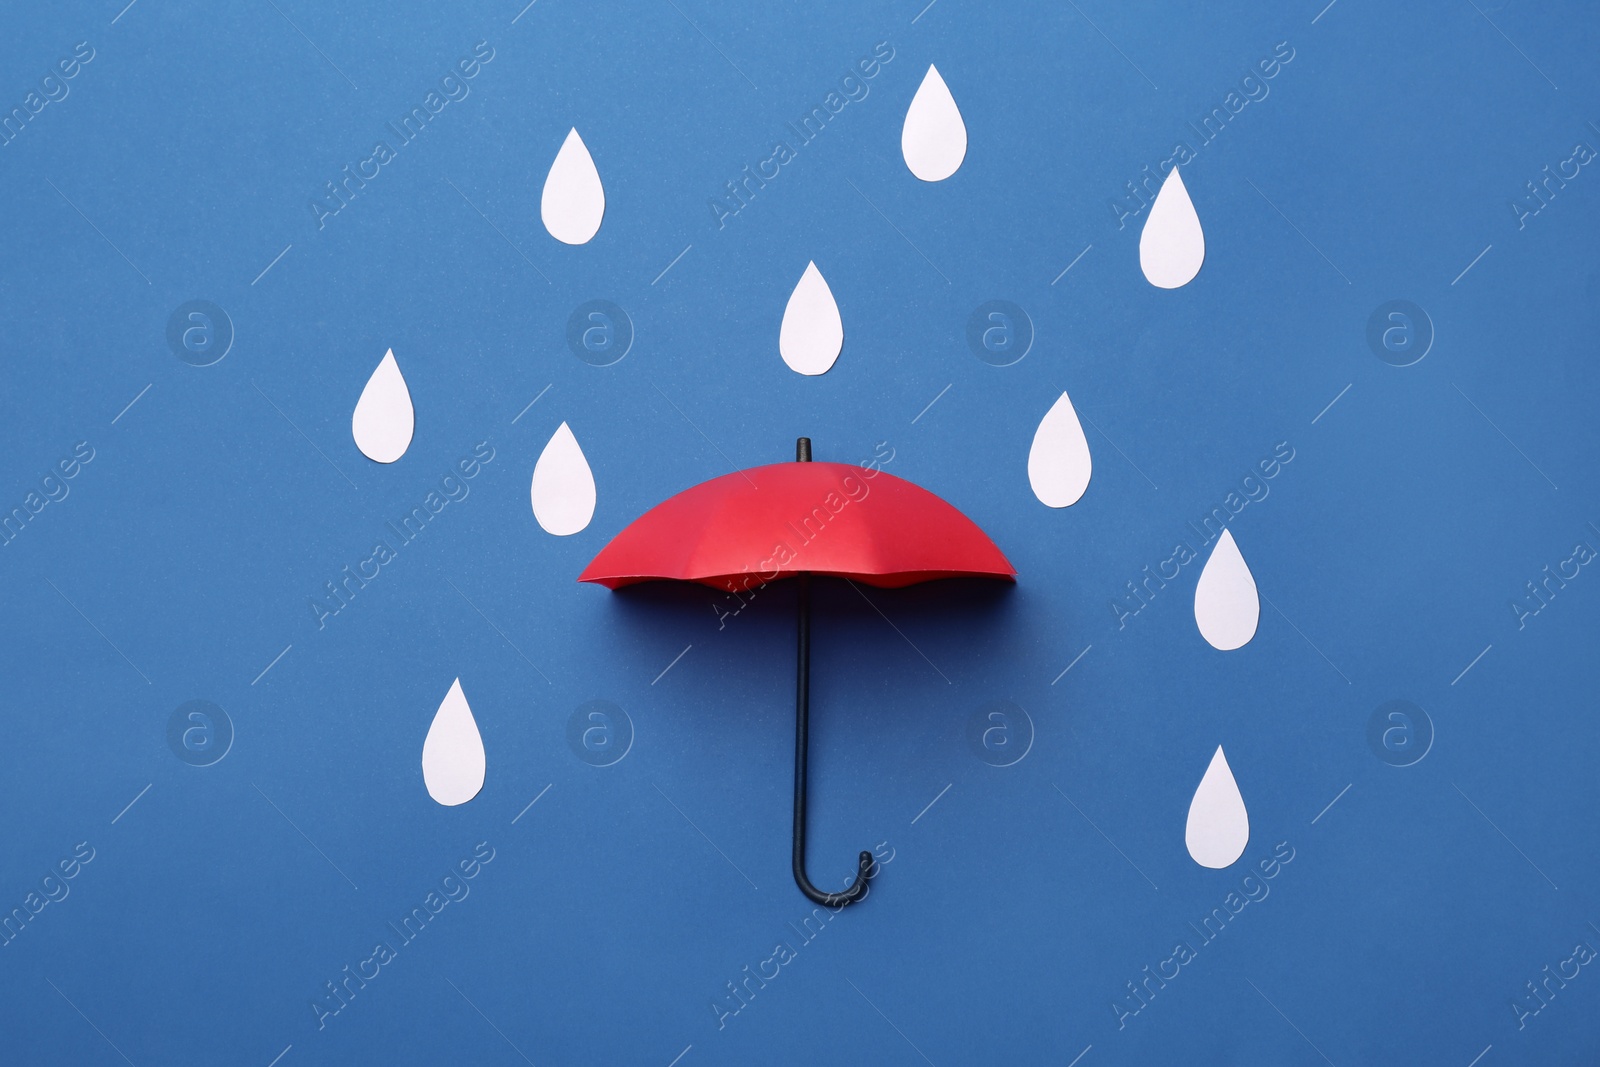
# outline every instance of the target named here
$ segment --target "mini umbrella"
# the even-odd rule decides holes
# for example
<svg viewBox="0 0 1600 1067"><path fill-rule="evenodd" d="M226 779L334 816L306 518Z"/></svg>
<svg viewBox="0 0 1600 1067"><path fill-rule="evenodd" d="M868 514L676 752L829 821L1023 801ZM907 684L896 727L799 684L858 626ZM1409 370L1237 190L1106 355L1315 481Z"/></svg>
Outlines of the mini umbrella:
<svg viewBox="0 0 1600 1067"><path fill-rule="evenodd" d="M805 871L810 635L810 576L827 575L890 589L939 578L978 577L1015 581L1015 570L987 535L961 512L937 496L899 477L839 463L811 462L811 441L798 439L796 462L767 465L715 478L676 494L625 527L591 562L578 579L612 588L658 579L689 581L732 592L784 578L795 577L799 587L793 843L793 872L797 885L809 899L832 908L851 903L865 895L873 854L862 850L854 883L842 893L826 893L813 886Z"/></svg>

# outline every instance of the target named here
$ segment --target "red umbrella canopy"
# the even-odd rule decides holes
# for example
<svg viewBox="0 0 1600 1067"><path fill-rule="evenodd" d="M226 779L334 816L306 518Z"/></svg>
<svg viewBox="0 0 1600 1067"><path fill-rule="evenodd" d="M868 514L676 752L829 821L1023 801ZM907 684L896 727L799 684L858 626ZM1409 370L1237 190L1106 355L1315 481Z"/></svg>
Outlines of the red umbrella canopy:
<svg viewBox="0 0 1600 1067"><path fill-rule="evenodd" d="M715 478L674 495L627 526L597 555L578 579L612 588L655 579L689 580L721 589L748 588L803 573L844 577L887 589L948 577L979 577L1014 580L1016 572L992 540L971 520L937 495L894 475L841 463L793 462L767 465Z"/></svg>

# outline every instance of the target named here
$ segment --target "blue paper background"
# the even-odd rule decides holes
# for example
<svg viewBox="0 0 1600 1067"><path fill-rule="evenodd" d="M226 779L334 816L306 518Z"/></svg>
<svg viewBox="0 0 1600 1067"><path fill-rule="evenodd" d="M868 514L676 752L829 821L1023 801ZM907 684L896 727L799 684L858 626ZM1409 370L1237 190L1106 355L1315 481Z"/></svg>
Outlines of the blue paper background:
<svg viewBox="0 0 1600 1067"><path fill-rule="evenodd" d="M13 509L80 440L95 456L0 552L0 664L6 723L0 910L14 909L80 841L96 855L0 954L6 1063L816 1063L1557 1064L1600 1057L1600 977L1587 966L1521 1027L1511 1001L1583 942L1599 947L1595 578L1586 567L1522 626L1509 604L1596 531L1596 195L1589 166L1522 223L1510 204L1582 142L1600 144L1595 12L1583 4L1128 4L825 3L780 8L685 0L613 5L137 1L10 7L0 18L0 110L12 109L81 40L95 57L0 153L0 507ZM665 495L727 470L786 458L803 432L824 460L863 461L884 441L891 471L945 496L990 531L1022 575L1008 595L955 586L872 595L895 629L844 586L819 591L815 640L812 876L835 885L863 846L891 854L867 900L805 944L790 927L809 912L788 874L793 598L774 587L719 630L708 591L617 596L572 580L612 533ZM1195 631L1192 564L1122 626L1110 605L1282 441L1295 457L1230 524L1267 600L1255 641L1225 655ZM1108 206L1282 41L1295 56L1182 172L1208 236L1205 268L1187 288L1159 291L1138 272L1138 224ZM395 561L320 630L308 604L482 440L496 457ZM309 203L482 40L495 56L420 137L320 229ZM488 784L466 807L439 808L422 788L419 751L434 710L458 675L485 737ZM708 204L881 41L894 57L795 160L720 228ZM1252 817L1250 847L1232 870L1200 869L1183 848L1187 803L1217 744L1224 745ZM950 83L971 135L965 164L948 182L921 184L899 159L899 125L930 62ZM1096 471L1081 503L1055 512L1031 496L1025 462L1036 422L1065 388L1085 419ZM562 420L577 433L600 487L594 522L570 539L543 534L527 503L532 464ZM483 840L495 859L322 1029L311 1004ZM608 192L604 226L589 246L558 245L538 221L544 171L575 124ZM783 302L812 258L839 298L846 347L827 376L796 376L776 354ZM400 462L380 468L354 449L349 414L369 373L392 346L417 404L417 437ZM1282 841L1295 859L1137 1015L1113 1005ZM624 361L596 369L567 349L567 315L591 298L624 307L638 335ZM967 347L968 314L995 297L1025 308L1037 335L1025 360L996 369ZM1437 336L1421 363L1393 368L1367 346L1367 317L1391 298L1423 306ZM224 760L197 769L167 747L168 718L195 698L223 706L238 735ZM168 316L195 297L223 307L237 338L215 366L188 366L166 344ZM1373 709L1400 697L1425 708L1437 737L1421 763L1393 768L1367 742ZM588 766L566 741L573 709L599 698L624 708L636 736L621 763ZM968 727L996 699L1025 708L1036 736L1023 761L998 769L975 757ZM782 940L799 951L736 1015L710 1007Z"/></svg>

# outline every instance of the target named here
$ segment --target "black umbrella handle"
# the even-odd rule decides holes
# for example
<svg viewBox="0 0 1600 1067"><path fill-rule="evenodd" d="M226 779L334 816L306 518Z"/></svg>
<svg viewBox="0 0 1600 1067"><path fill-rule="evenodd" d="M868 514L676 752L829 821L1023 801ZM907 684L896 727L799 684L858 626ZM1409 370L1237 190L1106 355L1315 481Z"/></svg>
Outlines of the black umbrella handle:
<svg viewBox="0 0 1600 1067"><path fill-rule="evenodd" d="M843 892L829 893L815 888L806 874L807 757L808 747L810 632L810 575L798 574L798 624L795 769L794 778L793 873L797 885L808 898L821 905L836 908L858 901L866 895L873 862L871 852L862 850L858 858L858 870L853 884ZM797 443L797 462L811 461L810 439L801 437Z"/></svg>

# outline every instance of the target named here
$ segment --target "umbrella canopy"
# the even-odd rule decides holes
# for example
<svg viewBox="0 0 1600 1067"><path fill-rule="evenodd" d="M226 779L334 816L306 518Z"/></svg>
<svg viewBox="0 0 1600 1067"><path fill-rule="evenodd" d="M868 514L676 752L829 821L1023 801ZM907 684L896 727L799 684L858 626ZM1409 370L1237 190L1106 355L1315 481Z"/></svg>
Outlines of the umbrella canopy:
<svg viewBox="0 0 1600 1067"><path fill-rule="evenodd" d="M844 464L811 462L811 441L799 438L795 463L773 464L715 478L674 495L626 527L591 562L578 579L613 588L656 579L691 581L726 590L749 589L783 578L796 578L799 587L793 840L792 859L795 882L810 900L839 908L865 896L874 863L870 851L860 851L855 881L845 892L829 893L815 888L805 872L810 639L810 576L825 575L891 588L939 578L978 577L1014 581L1015 570L979 526L941 498L901 478Z"/></svg>
<svg viewBox="0 0 1600 1067"><path fill-rule="evenodd" d="M956 508L927 490L884 471L870 472L846 463L795 462L768 465L718 477L678 493L631 523L596 556L578 579L615 588L652 579L686 580L726 590L806 574L837 576L888 589L947 577L982 577L1013 580L1016 572L987 535Z"/></svg>

